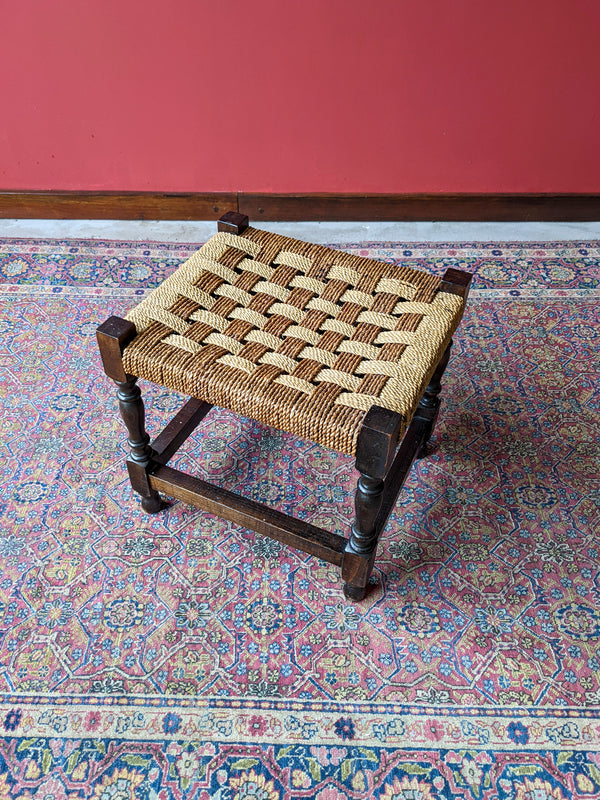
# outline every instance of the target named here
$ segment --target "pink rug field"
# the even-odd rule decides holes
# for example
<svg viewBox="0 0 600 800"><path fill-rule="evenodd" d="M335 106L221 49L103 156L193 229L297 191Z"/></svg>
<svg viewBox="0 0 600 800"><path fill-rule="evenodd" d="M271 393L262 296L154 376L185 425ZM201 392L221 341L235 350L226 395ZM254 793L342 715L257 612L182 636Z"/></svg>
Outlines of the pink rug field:
<svg viewBox="0 0 600 800"><path fill-rule="evenodd" d="M0 798L130 800L340 800L344 798L516 800L600 798L600 415L599 346L600 244L596 242L439 244L355 243L343 249L439 272L451 265L476 272L469 307L455 340L432 454L414 466L382 539L369 593L361 604L344 600L337 568L177 502L156 517L142 513L125 471L126 434L117 412L114 387L102 371L93 333L109 314L122 314L194 250L193 245L104 241L0 239ZM345 536L351 520L356 476L351 459L215 408L173 461L182 469ZM184 399L143 383L151 435L157 434Z"/></svg>

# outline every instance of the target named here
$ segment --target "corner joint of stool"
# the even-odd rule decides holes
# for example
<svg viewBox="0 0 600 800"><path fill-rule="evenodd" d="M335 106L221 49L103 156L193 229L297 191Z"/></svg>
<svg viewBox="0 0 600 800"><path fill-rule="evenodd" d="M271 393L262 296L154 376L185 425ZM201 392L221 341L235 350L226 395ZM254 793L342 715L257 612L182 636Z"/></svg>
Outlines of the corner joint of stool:
<svg viewBox="0 0 600 800"><path fill-rule="evenodd" d="M466 303L469 292L473 275L466 271L453 268L447 268L442 278L442 284L441 291L461 296Z"/></svg>
<svg viewBox="0 0 600 800"><path fill-rule="evenodd" d="M218 221L217 227L219 232L227 232L233 234L240 234L249 226L249 216L233 211L228 211L222 215Z"/></svg>
<svg viewBox="0 0 600 800"><path fill-rule="evenodd" d="M125 372L122 361L122 353L126 346L136 336L136 328L134 323L116 316L111 316L97 328L96 335L104 370L107 376L120 383L128 382L129 377Z"/></svg>
<svg viewBox="0 0 600 800"><path fill-rule="evenodd" d="M366 415L358 435L356 455L356 469L362 474L375 479L384 479L393 460L400 435L403 429L405 420L402 414L379 406L372 406Z"/></svg>

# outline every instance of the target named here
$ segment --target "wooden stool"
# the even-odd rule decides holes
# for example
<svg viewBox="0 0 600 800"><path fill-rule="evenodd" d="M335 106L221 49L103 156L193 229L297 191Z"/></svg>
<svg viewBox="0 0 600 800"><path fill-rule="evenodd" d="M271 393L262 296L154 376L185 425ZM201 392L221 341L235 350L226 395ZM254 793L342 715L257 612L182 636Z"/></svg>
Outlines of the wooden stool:
<svg viewBox="0 0 600 800"><path fill-rule="evenodd" d="M410 268L367 259L248 227L248 217L229 211L218 223L218 233L124 318L111 317L98 328L97 336L105 373L117 383L120 410L129 434L130 456L127 463L131 483L147 513L156 513L163 507L159 491L340 566L346 595L355 601L364 598L379 538L414 459L424 454L438 415L442 375L448 362L452 336L462 317L472 275L450 268L440 277ZM355 499L356 518L347 538L341 537L171 468L166 464L214 404L354 457L360 474ZM138 377L192 397L151 444L147 432Z"/></svg>

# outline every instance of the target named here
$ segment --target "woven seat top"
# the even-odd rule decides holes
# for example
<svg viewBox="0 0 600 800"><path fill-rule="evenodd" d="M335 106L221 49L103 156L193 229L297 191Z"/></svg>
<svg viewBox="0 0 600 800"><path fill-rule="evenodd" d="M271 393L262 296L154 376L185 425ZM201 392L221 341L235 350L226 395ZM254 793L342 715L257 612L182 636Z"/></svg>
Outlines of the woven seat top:
<svg viewBox="0 0 600 800"><path fill-rule="evenodd" d="M342 452L354 455L358 433L368 410L375 404L401 413L406 427L435 368L462 316L463 298L441 290L441 278L412 268L369 259L248 227L239 235L221 232L214 236L126 316L135 323L137 334L123 352L124 371Z"/></svg>

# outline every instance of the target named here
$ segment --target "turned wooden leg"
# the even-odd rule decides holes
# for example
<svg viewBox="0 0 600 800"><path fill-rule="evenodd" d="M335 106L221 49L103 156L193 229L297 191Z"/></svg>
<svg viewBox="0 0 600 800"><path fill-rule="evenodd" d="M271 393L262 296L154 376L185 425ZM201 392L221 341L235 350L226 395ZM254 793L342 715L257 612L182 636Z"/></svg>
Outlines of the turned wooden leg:
<svg viewBox="0 0 600 800"><path fill-rule="evenodd" d="M417 454L417 459L427 455L427 444L433 432L438 416L441 403L439 396L442 388L441 381L449 360L452 342L451 340L438 364L436 369L414 415L414 419L419 419L425 422L425 430L421 446ZM441 291L461 297L466 305L472 279L472 274L455 268L448 268L445 272L442 279Z"/></svg>
<svg viewBox="0 0 600 800"><path fill-rule="evenodd" d="M152 463L153 451L149 444L150 438L145 429L145 410L140 389L137 383L137 378L131 377L127 382L117 383L118 389L117 394L120 412L129 434L128 443L130 447L130 455L127 464L132 487L141 497L142 508L148 513L156 513L161 510L163 506L159 493L150 487L148 479L148 470Z"/></svg>
<svg viewBox="0 0 600 800"><path fill-rule="evenodd" d="M436 424L441 404L440 395L442 387L441 381L449 360L452 344L452 340L445 351L423 396L415 413L414 417L426 421L425 431L420 449L416 458L422 458L428 454L427 444L432 434Z"/></svg>
<svg viewBox="0 0 600 800"><path fill-rule="evenodd" d="M342 575L345 581L344 586L344 593L348 599L359 601L364 598L369 578L371 574L378 540L378 532L375 525L383 498L384 481L380 479L361 474L357 486L355 497L355 521L351 527L349 539L344 556L344 567Z"/></svg>
<svg viewBox="0 0 600 800"><path fill-rule="evenodd" d="M128 442L131 450L127 465L132 487L141 497L142 508L148 513L157 513L163 506L160 496L157 491L149 486L148 472L152 462L153 452L149 444L149 437L145 430L145 412L140 390L136 384L137 378L125 373L122 361L122 353L128 343L136 334L135 324L113 315L98 327L96 334L105 373L116 382L118 389L117 395L121 414L129 435Z"/></svg>
<svg viewBox="0 0 600 800"><path fill-rule="evenodd" d="M397 413L375 406L367 414L359 435L357 447L356 467L360 473L355 498L355 518L344 554L342 565L342 575L344 582L344 593L348 599L359 601L364 598L374 562L378 540L383 526L378 523L383 497L385 476L393 459L398 436L402 423L402 417Z"/></svg>

